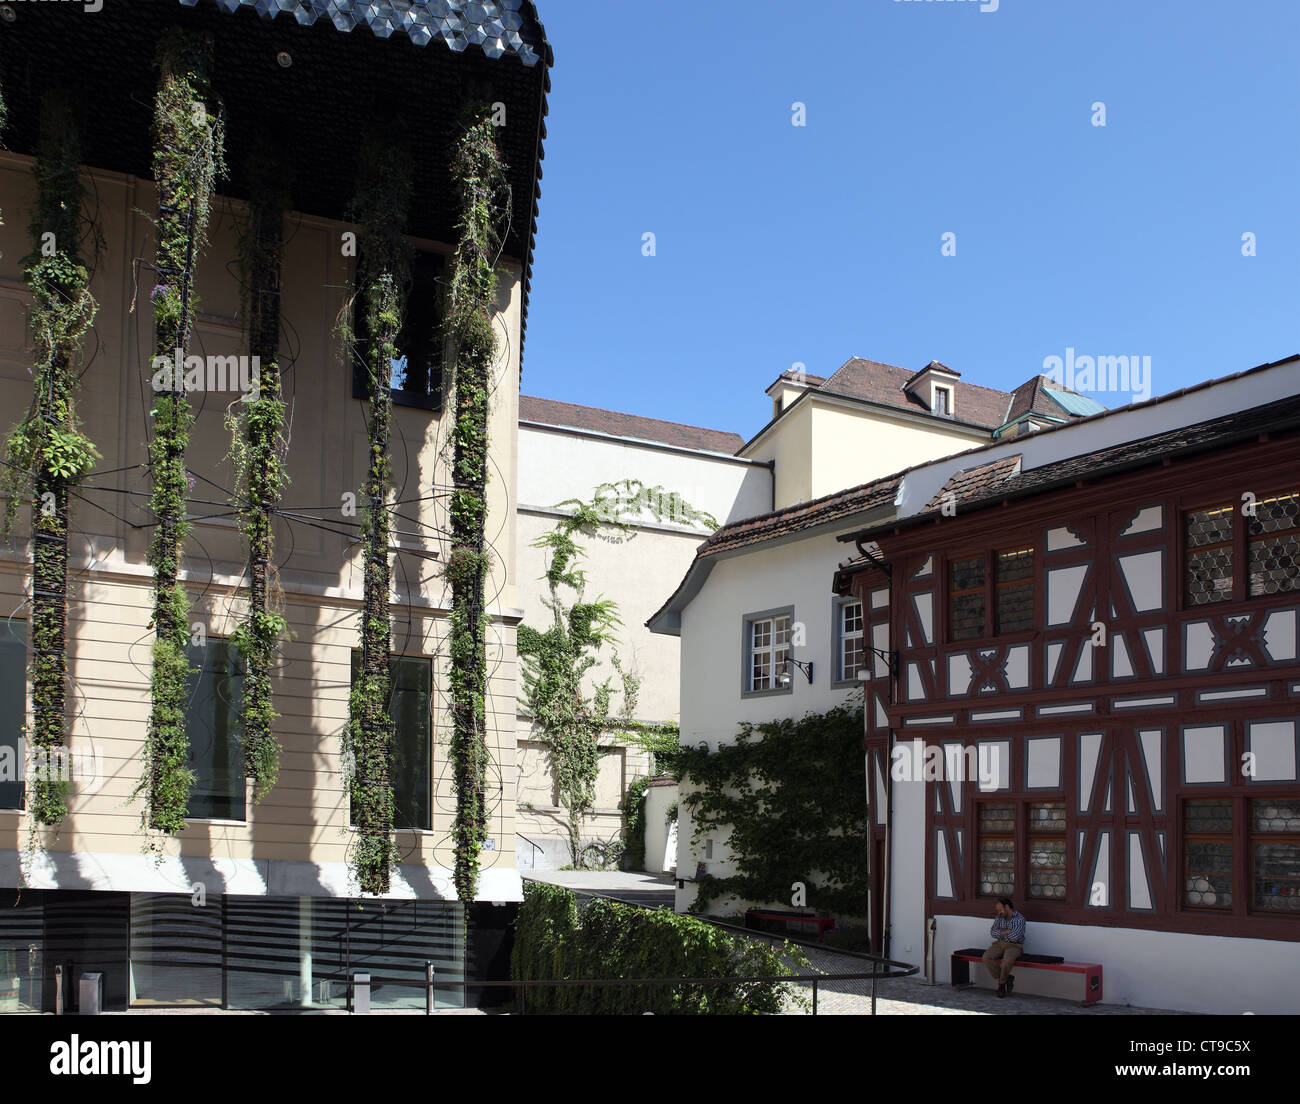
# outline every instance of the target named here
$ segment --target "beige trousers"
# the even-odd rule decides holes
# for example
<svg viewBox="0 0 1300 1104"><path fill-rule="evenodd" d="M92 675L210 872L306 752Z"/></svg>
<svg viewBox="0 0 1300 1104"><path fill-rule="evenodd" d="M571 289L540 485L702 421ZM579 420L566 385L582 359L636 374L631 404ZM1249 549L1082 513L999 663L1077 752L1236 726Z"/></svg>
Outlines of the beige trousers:
<svg viewBox="0 0 1300 1104"><path fill-rule="evenodd" d="M996 984L1004 984L1016 960L1021 955L1023 948L1021 944L996 940L983 955L983 963Z"/></svg>

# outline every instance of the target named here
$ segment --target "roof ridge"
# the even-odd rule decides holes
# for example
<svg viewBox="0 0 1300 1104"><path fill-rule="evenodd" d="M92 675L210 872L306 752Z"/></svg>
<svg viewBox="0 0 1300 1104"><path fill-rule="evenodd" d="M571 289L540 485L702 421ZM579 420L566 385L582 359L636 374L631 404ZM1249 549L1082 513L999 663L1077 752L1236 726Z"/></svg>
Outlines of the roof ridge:
<svg viewBox="0 0 1300 1104"><path fill-rule="evenodd" d="M577 403L567 400L546 398L548 397L520 394L520 401L526 399L574 407L580 409L649 421L654 421L665 425L669 425L738 437L743 436L733 431L725 430L646 415Z"/></svg>

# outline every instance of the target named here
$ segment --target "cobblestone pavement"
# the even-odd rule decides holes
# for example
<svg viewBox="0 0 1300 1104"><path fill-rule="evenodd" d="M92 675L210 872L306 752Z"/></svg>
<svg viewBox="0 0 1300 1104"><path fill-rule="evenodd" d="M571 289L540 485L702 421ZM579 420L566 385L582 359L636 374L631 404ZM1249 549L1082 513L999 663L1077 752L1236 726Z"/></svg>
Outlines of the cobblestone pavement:
<svg viewBox="0 0 1300 1104"><path fill-rule="evenodd" d="M1039 996L1015 994L1007 998L999 998L994 989L981 987L957 990L946 984L927 985L917 974L910 977L877 981L877 1015L1080 1015L1085 1016L1144 1015L1183 1015L1187 1013L1100 1003L1086 1007L1071 1001ZM861 1015L871 1013L871 980L818 983L818 1015ZM808 960L816 970L832 973L855 973L870 969L870 965L862 959L832 951L804 947ZM789 1014L807 1014L790 1002L787 1006ZM811 985L800 986L807 1000L811 994Z"/></svg>

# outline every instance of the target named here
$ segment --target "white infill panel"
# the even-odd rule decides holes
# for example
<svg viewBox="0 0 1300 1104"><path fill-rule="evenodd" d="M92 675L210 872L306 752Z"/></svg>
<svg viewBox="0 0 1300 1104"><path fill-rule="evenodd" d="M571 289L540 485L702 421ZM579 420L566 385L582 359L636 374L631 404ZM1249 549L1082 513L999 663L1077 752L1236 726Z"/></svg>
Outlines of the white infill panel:
<svg viewBox="0 0 1300 1104"><path fill-rule="evenodd" d="M1030 646L1026 644L1013 646L1008 649L1005 673L1009 688L1014 689L1027 689L1029 685L1029 668Z"/></svg>
<svg viewBox="0 0 1300 1104"><path fill-rule="evenodd" d="M1214 650L1214 637L1208 622L1193 622L1185 625L1184 630L1185 641L1184 648L1184 669L1190 672L1208 669Z"/></svg>
<svg viewBox="0 0 1300 1104"><path fill-rule="evenodd" d="M1152 795L1153 811L1163 812L1163 731L1158 729L1139 731L1139 742Z"/></svg>
<svg viewBox="0 0 1300 1104"><path fill-rule="evenodd" d="M936 882L936 896L940 898L951 899L953 895L952 880L945 839L944 829L938 828L935 833L935 860Z"/></svg>
<svg viewBox="0 0 1300 1104"><path fill-rule="evenodd" d="M1133 665L1123 633L1116 633L1111 638L1111 676L1118 679L1129 678L1135 674Z"/></svg>
<svg viewBox="0 0 1300 1104"><path fill-rule="evenodd" d="M1064 647L1064 642L1054 642L1048 644L1046 650L1046 684L1050 686L1054 683L1058 666Z"/></svg>
<svg viewBox="0 0 1300 1104"><path fill-rule="evenodd" d="M1129 849L1128 862L1128 907L1133 910L1148 911L1153 907L1145 854L1141 834L1137 831L1129 831L1128 836Z"/></svg>
<svg viewBox="0 0 1300 1104"><path fill-rule="evenodd" d="M1163 527L1163 519L1162 508L1158 505L1146 507L1140 510L1120 534L1121 537L1134 535L1158 530Z"/></svg>
<svg viewBox="0 0 1300 1104"><path fill-rule="evenodd" d="M1163 605L1163 550L1158 549L1119 558L1119 563L1133 602L1134 609L1138 612L1147 612L1161 609Z"/></svg>
<svg viewBox="0 0 1300 1104"><path fill-rule="evenodd" d="M1247 750L1253 755L1254 780L1259 781L1295 781L1297 777L1296 742L1296 721L1267 721L1248 724Z"/></svg>
<svg viewBox="0 0 1300 1104"><path fill-rule="evenodd" d="M1062 753L1062 737L1057 736L1038 738L1032 738L1027 741L1027 784L1029 789L1059 789L1061 785Z"/></svg>
<svg viewBox="0 0 1300 1104"><path fill-rule="evenodd" d="M968 653L953 653L948 658L948 672L949 692L951 696L964 696L969 693L972 668Z"/></svg>
<svg viewBox="0 0 1300 1104"><path fill-rule="evenodd" d="M1089 812L1092 792L1097 769L1102 739L1102 733L1083 733L1078 736L1080 781L1079 792L1079 812Z"/></svg>
<svg viewBox="0 0 1300 1104"><path fill-rule="evenodd" d="M1159 675L1164 673L1164 628L1155 628L1143 630L1143 635L1154 672Z"/></svg>
<svg viewBox="0 0 1300 1104"><path fill-rule="evenodd" d="M1093 865L1093 870L1088 895L1090 907L1107 908L1111 903L1111 882L1109 862L1110 834L1108 830L1098 832L1098 843Z"/></svg>
<svg viewBox="0 0 1300 1104"><path fill-rule="evenodd" d="M1047 551L1053 552L1085 546L1085 542L1067 527L1055 527L1047 530L1046 537Z"/></svg>
<svg viewBox="0 0 1300 1104"><path fill-rule="evenodd" d="M934 597L933 592L926 592L912 596L918 621L921 627L924 645L929 646L934 644Z"/></svg>
<svg viewBox="0 0 1300 1104"><path fill-rule="evenodd" d="M1182 733L1183 781L1188 784L1200 784L1221 783L1226 781L1225 752L1225 731L1223 726L1186 727Z"/></svg>
<svg viewBox="0 0 1300 1104"><path fill-rule="evenodd" d="M1292 660L1296 658L1296 610L1273 611L1265 620L1262 637L1266 651L1275 662Z"/></svg>
<svg viewBox="0 0 1300 1104"><path fill-rule="evenodd" d="M1066 625L1071 622L1079 596L1089 569L1085 563L1061 568L1051 569L1047 572L1048 606L1048 619L1047 623L1049 627Z"/></svg>

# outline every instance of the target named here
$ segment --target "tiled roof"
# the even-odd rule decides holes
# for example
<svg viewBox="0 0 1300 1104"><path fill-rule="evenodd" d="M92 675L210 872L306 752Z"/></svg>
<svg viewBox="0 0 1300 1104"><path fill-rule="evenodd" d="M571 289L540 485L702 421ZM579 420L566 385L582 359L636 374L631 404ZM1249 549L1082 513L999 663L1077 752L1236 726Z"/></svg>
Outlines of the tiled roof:
<svg viewBox="0 0 1300 1104"><path fill-rule="evenodd" d="M537 397L520 395L520 422L534 422L552 426L582 429L617 436L647 440L687 449L733 454L745 443L739 434L687 425Z"/></svg>
<svg viewBox="0 0 1300 1104"><path fill-rule="evenodd" d="M839 394L925 415L931 414L929 407L920 397L903 389L905 384L918 373L896 366L856 357L850 359L817 389L828 393ZM1010 398L1009 393L964 382L959 379L952 384L954 391L954 421L993 430L1004 424Z"/></svg>
<svg viewBox="0 0 1300 1104"><path fill-rule="evenodd" d="M891 476L803 503L733 523L719 529L702 544L697 553L697 557L706 557L835 521L893 501L898 489L898 476Z"/></svg>
<svg viewBox="0 0 1300 1104"><path fill-rule="evenodd" d="M1011 404L1005 420L1009 423L1029 413L1040 415L1055 420L1072 419L1084 415L1074 414L1053 397L1053 393L1076 396L1081 400L1080 407L1097 407L1088 411L1088 415L1106 409L1098 403L1072 390L1044 375L1038 375L1025 382L1012 392Z"/></svg>
<svg viewBox="0 0 1300 1104"><path fill-rule="evenodd" d="M992 494L994 489L1019 472L1022 456L1018 454L954 473L943 487L928 503L926 509L940 509L948 496L952 495L952 501L957 503L985 497Z"/></svg>
<svg viewBox="0 0 1300 1104"><path fill-rule="evenodd" d="M1026 470L1020 470L1020 455L1007 457L961 472L950 479L944 490L952 490L964 513L1010 499L1024 498L1082 480L1093 480L1220 448L1267 433L1288 432L1300 429L1300 395L1116 445L1094 452L1086 452ZM932 521L940 512L942 491L918 514L888 522L888 528L905 528Z"/></svg>

